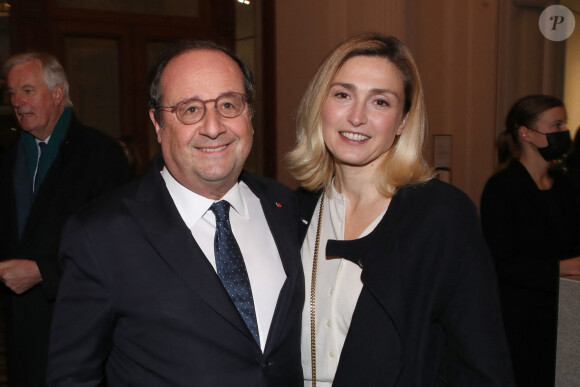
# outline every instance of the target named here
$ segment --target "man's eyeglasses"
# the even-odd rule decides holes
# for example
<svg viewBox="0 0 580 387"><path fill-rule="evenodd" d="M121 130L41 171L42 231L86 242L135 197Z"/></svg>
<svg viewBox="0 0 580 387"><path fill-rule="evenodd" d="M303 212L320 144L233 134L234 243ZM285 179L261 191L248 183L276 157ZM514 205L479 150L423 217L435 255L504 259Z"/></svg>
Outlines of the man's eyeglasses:
<svg viewBox="0 0 580 387"><path fill-rule="evenodd" d="M158 109L175 113L178 119L184 124L190 125L199 122L204 116L206 112L206 104L210 102L215 102L214 110L221 116L225 118L234 118L242 114L246 105L246 96L240 93L230 92L222 95L215 99L203 100L197 98L193 98L182 101L173 106L159 106Z"/></svg>

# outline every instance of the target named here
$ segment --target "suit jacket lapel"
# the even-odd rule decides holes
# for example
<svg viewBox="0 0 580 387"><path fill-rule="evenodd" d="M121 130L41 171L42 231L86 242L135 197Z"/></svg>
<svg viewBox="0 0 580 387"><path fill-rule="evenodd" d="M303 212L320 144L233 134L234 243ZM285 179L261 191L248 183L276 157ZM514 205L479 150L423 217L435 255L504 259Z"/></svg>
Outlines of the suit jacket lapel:
<svg viewBox="0 0 580 387"><path fill-rule="evenodd" d="M128 197L124 201L129 211L139 224L148 240L159 255L172 269L179 278L198 294L200 298L225 319L253 340L251 335L230 298L221 283L217 275L183 221L171 197L159 172L162 162L159 158L148 173L141 181L135 197Z"/></svg>
<svg viewBox="0 0 580 387"><path fill-rule="evenodd" d="M297 279L301 273L300 257L296 245L296 238L291 237L297 235L296 224L291 220L292 216L287 209L291 207L289 203L279 203L279 198L272 197L266 185L253 178L251 174L243 173L242 179L260 200L267 221L272 235L276 244L287 278L280 292L267 340L264 352L265 356L275 348L287 318L289 309L296 290Z"/></svg>
<svg viewBox="0 0 580 387"><path fill-rule="evenodd" d="M35 224L47 208L47 204L51 199L55 197L55 192L60 177L64 169L71 165L69 160L74 150L75 140L78 136L77 122L75 118L71 118L70 124L64 139L63 139L57 154L40 186L34 198L21 239L24 239L26 234L34 231Z"/></svg>
<svg viewBox="0 0 580 387"><path fill-rule="evenodd" d="M21 235L20 240L26 240L28 236L35 232L36 232L35 227L37 222L46 211L48 202L54 197L54 192L62 164L62 156L60 153L53 162L46 176L39 187L37 192L32 201L29 214L28 215Z"/></svg>
<svg viewBox="0 0 580 387"><path fill-rule="evenodd" d="M304 241L317 204L321 194L322 194L322 191L315 191L317 192L308 191L300 187L296 192L298 198L299 206L299 240L302 246Z"/></svg>

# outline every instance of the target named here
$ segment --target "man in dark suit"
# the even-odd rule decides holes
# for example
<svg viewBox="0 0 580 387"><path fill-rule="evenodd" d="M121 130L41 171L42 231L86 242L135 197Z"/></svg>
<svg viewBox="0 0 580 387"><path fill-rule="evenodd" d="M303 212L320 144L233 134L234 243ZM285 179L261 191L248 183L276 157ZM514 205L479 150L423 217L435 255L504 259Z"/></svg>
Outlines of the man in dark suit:
<svg viewBox="0 0 580 387"><path fill-rule="evenodd" d="M65 267L56 307L51 336L48 384L52 386L82 386L106 384L110 386L301 386L303 382L300 360L300 330L304 288L299 252L296 198L289 189L277 183L241 170L252 145L251 105L252 83L246 66L232 54L210 42L192 41L176 45L161 55L154 69L150 86L150 115L163 154L142 179L80 212L68 223L63 240L62 255Z"/></svg>
<svg viewBox="0 0 580 387"><path fill-rule="evenodd" d="M8 374L10 386L36 387L45 385L46 366L50 325L60 272L57 258L61 233L66 219L75 211L93 199L127 181L129 176L126 159L118 143L101 132L82 125L73 114L65 72L56 59L48 54L32 52L11 56L3 65L3 75L11 104L21 129L20 141L5 155L0 167L0 278L6 289L7 345Z"/></svg>

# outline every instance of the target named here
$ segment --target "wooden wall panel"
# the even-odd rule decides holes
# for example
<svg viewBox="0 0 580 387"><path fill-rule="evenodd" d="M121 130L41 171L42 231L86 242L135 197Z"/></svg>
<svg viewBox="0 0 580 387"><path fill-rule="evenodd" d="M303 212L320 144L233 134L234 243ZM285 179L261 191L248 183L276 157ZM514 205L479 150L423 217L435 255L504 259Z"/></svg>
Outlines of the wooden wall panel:
<svg viewBox="0 0 580 387"><path fill-rule="evenodd" d="M480 0L476 1L450 0L444 1L414 0L407 17L409 43L417 61L423 80L429 124L429 132L426 154L428 161L433 162L433 135L452 135L451 170L451 183L464 191L477 203L486 180L493 171L495 127L496 122L498 13L497 1Z"/></svg>
<svg viewBox="0 0 580 387"><path fill-rule="evenodd" d="M580 87L577 85L580 85L580 0L563 0L562 4L566 6L573 12L576 23L576 28L574 33L566 40L565 78L564 93L564 100L568 115L568 126L573 136L577 135L580 124Z"/></svg>
<svg viewBox="0 0 580 387"><path fill-rule="evenodd" d="M563 92L565 42L553 42L545 38L541 33L538 27L538 20L543 9L555 2L548 0L506 0L500 2L500 19L499 30L501 38L498 43L499 63L498 84L497 133L503 131L505 116L513 103L518 99L529 94L549 94L562 98Z"/></svg>
<svg viewBox="0 0 580 387"><path fill-rule="evenodd" d="M235 41L235 3L231 0L196 0L195 7L199 18L139 13L138 9L133 12L114 12L100 8L93 10L62 7L60 3L77 4L72 2L53 0L28 0L13 2L10 19L11 50L15 52L34 49L50 52L62 61L65 68L71 66L79 52L88 52L90 47L67 46L67 42L113 41L117 46L114 64L110 63L100 73L88 74L71 74L74 82L71 86L79 110L81 120L115 136L128 135L136 139L143 160L148 160L159 151L152 125L149 120L146 93L147 75L154 56L166 45L177 40L191 38L212 39L233 49ZM109 97L105 111L85 107L99 106L99 101L106 92L100 94L89 89L99 86L98 77L105 77L109 82L109 91L118 93ZM186 7L190 0L179 0ZM69 51L70 47L77 47L77 52ZM107 123L114 119L116 124ZM102 115L108 115L107 122ZM78 83L87 80L83 85Z"/></svg>

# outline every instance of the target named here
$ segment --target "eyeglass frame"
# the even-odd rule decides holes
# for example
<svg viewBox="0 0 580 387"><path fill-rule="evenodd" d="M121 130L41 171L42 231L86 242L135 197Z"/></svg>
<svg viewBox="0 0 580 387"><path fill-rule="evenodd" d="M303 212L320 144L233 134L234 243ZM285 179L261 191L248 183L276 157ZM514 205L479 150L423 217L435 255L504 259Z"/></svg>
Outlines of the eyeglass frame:
<svg viewBox="0 0 580 387"><path fill-rule="evenodd" d="M248 105L248 99L246 95L242 93L234 92L229 92L222 94L216 98L212 99L203 100L197 97L189 98L183 100L171 106L163 106L159 105L155 108L164 111L174 113L177 118L182 124L187 125L193 125L201 121L205 116L207 112L206 104L210 102L216 102L221 98L225 96L231 95L235 95L240 96L242 101L243 107L237 115L229 117L230 116L224 116L217 107L217 102L214 106L214 111L221 117L229 119L239 117L244 111ZM182 104L188 102L196 100L202 102L204 109L203 113L197 121L191 123L187 123L182 120L176 112L178 107Z"/></svg>

